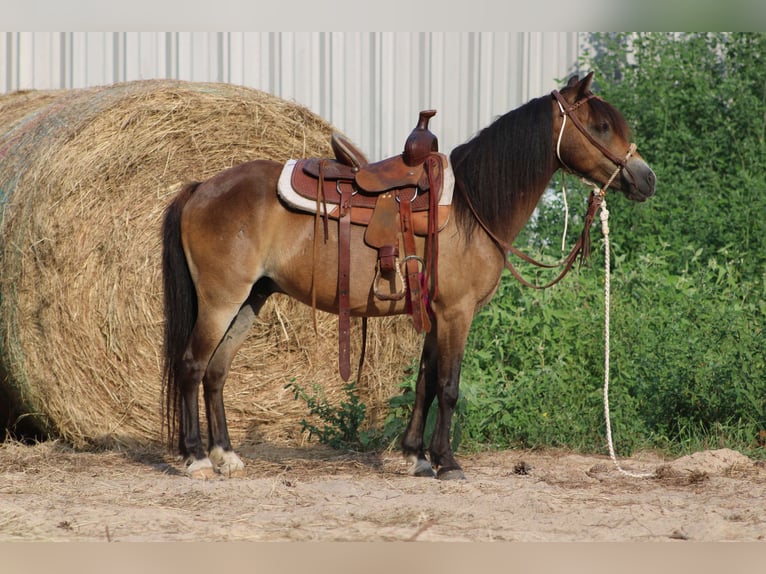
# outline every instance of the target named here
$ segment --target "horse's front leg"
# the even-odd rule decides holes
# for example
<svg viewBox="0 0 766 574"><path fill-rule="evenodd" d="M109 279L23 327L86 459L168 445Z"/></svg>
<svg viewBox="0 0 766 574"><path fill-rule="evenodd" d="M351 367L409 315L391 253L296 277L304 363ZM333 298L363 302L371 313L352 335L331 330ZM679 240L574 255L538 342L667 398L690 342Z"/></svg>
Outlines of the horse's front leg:
<svg viewBox="0 0 766 574"><path fill-rule="evenodd" d="M429 451L432 464L438 469L437 478L444 480L456 480L465 479L463 472L453 453L451 445L451 432L453 415L459 395L459 385L462 354L462 350L458 356L445 357L445 364L444 372L440 372L436 392L438 399L438 407L436 424L429 447Z"/></svg>
<svg viewBox="0 0 766 574"><path fill-rule="evenodd" d="M437 478L444 480L466 479L463 472L452 451L451 440L452 417L458 400L461 365L471 319L461 320L457 314L448 321L444 320L440 323L435 322L434 328L437 340L437 352L434 389L438 402L437 420L429 447L430 461L434 468L438 469Z"/></svg>
<svg viewBox="0 0 766 574"><path fill-rule="evenodd" d="M434 326L430 332L426 334L419 367L413 411L407 428L402 438L401 444L404 455L412 464L408 471L409 475L424 477L436 477L435 473L430 462L426 459L423 439L426 420L431 405L436 395L437 365L437 341Z"/></svg>

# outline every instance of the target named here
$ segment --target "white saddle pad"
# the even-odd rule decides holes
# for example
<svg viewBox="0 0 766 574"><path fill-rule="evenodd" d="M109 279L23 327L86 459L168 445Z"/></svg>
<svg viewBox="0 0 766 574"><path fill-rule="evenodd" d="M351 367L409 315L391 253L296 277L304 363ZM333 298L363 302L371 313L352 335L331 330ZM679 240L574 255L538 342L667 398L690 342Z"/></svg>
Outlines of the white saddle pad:
<svg viewBox="0 0 766 574"><path fill-rule="evenodd" d="M294 190L291 184L293 170L298 160L291 159L286 162L281 173L278 183L278 194L280 198L293 208L311 213L315 213L317 209L317 203L315 200L306 198L302 196ZM451 205L454 189L454 175L450 163L444 168L443 179L443 190L439 201L439 205ZM325 208L323 204L321 207L323 216Z"/></svg>

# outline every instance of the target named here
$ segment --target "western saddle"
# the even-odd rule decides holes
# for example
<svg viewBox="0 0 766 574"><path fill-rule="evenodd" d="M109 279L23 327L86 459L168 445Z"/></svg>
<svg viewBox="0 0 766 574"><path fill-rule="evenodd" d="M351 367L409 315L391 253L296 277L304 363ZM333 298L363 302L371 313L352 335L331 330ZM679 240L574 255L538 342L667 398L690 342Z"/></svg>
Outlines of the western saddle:
<svg viewBox="0 0 766 574"><path fill-rule="evenodd" d="M336 132L330 141L336 158L316 158L297 160L291 178L291 187L303 197L316 202L315 243L315 264L320 228L320 217L323 221L325 242L328 234L328 217L338 221L339 372L345 381L350 378L350 241L352 224L365 226L365 243L379 251L372 293L379 299L393 301L406 297L407 311L411 315L416 331L423 332L431 329L429 302L437 297L438 231L448 218L450 207L438 205L447 158L438 152L438 139L428 128L429 119L435 115L435 110L420 111L417 124L408 137L401 154L373 163L346 138ZM415 234L426 237L425 257L417 256ZM400 236L404 247L404 259L400 262ZM381 290L381 280L386 280L391 287ZM364 354L363 348L359 367L361 371ZM366 320L363 324L363 340L366 326ZM311 298L315 306L315 291Z"/></svg>

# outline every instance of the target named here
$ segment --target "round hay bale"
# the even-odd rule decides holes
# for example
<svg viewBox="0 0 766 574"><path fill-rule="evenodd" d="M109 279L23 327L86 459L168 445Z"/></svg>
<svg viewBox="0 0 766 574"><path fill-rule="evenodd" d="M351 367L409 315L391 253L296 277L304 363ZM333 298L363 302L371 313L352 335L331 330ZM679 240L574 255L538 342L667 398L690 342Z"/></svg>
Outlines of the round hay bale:
<svg viewBox="0 0 766 574"><path fill-rule="evenodd" d="M63 91L26 91L19 91L8 94L0 94L0 135L6 135L17 129L27 121L35 117L35 113L62 95Z"/></svg>
<svg viewBox="0 0 766 574"><path fill-rule="evenodd" d="M331 126L302 106L256 90L224 84L206 84L171 81L144 81L48 94L26 93L0 99L0 300L0 399L4 404L0 417L10 427L60 437L74 444L147 442L161 439L162 304L159 231L164 207L186 181L204 179L241 161L329 155ZM276 295L262 311L251 335L234 362L224 393L233 442L270 440L291 443L301 439L300 420L307 416L306 405L296 400L284 385L322 383L331 402L344 397L337 371L337 324L335 316L319 313L319 335L314 334L310 308ZM373 423L380 420L403 372L416 356L418 340L405 317L370 321L367 367L358 390Z"/></svg>

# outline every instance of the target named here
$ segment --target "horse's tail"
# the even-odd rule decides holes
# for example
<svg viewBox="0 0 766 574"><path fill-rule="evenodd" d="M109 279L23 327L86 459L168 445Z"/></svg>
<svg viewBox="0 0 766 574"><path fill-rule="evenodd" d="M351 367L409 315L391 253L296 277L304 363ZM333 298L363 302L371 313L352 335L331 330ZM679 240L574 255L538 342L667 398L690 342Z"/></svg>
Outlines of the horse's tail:
<svg viewBox="0 0 766 574"><path fill-rule="evenodd" d="M173 449L176 438L181 438L179 413L181 396L177 378L179 365L192 331L197 315L197 297L181 241L181 215L184 207L199 183L195 182L187 185L180 191L166 209L164 216L162 230L162 265L164 298L163 393L163 417L169 446Z"/></svg>

